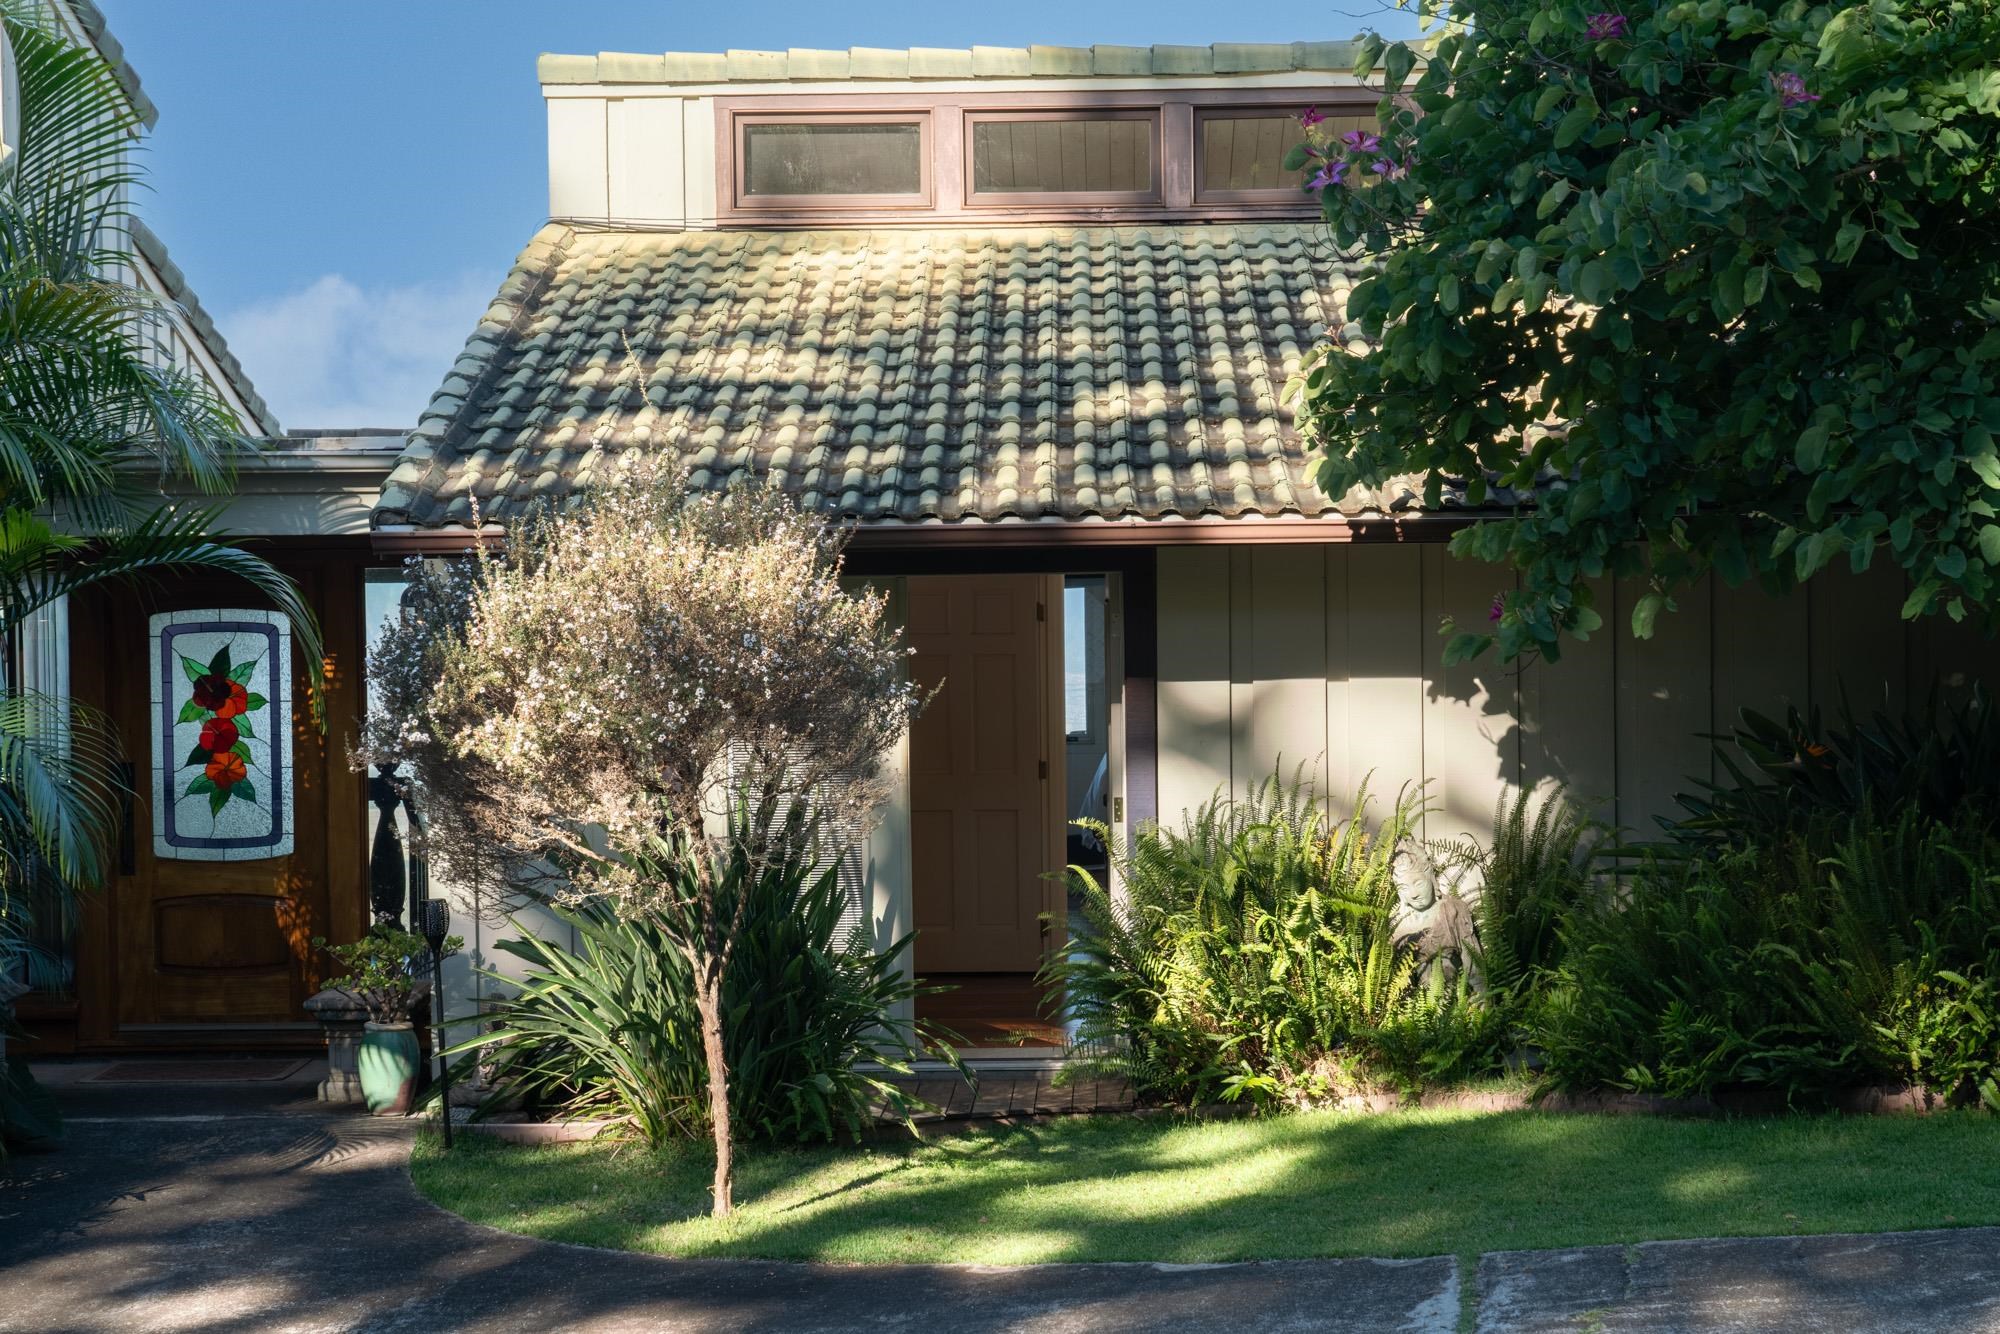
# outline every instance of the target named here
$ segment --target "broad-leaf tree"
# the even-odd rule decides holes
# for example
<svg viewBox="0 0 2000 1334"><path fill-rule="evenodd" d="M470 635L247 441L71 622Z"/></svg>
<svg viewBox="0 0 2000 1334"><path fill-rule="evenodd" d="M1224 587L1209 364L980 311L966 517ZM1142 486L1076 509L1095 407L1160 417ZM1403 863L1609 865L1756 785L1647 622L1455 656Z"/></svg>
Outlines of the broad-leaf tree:
<svg viewBox="0 0 2000 1334"><path fill-rule="evenodd" d="M385 767L410 764L425 804L431 841L457 875L482 862L567 903L599 904L657 931L687 958L701 1031L715 1150L714 1213L732 1210L733 1160L722 996L756 878L798 850L789 840L863 819L880 795L879 759L905 731L917 702L881 595L842 589L839 532L772 492L690 493L684 476L657 461L638 461L616 482L513 526L504 553L442 572L415 567L413 592L373 653L367 759Z"/></svg>
<svg viewBox="0 0 2000 1334"><path fill-rule="evenodd" d="M155 363L143 323L161 312L155 299L120 277L129 250L127 201L143 182L132 155L138 123L111 70L96 54L42 25L36 6L0 3L18 84L20 122L12 150L0 164L0 642L12 643L35 612L82 588L185 571L222 572L240 577L291 617L308 663L319 661L319 632L295 585L256 555L213 540L214 510L169 506L161 487L172 480L215 494L229 489L235 460L252 447L230 409L198 375ZM59 981L62 963L36 947L51 914L66 915L78 892L99 884L124 797L114 778L119 746L110 719L65 699L26 690L16 680L0 688L0 979L25 968L33 982Z"/></svg>
<svg viewBox="0 0 2000 1334"><path fill-rule="evenodd" d="M2000 6L1951 0L1871 0L1855 4L1477 0L1420 4L1441 34L1424 46L1366 40L1359 73L1382 84L1380 134L1315 135L1292 163L1309 172L1337 241L1378 256L1375 274L1355 286L1348 309L1375 345L1364 356L1322 347L1293 389L1328 492L1418 472L1432 504L1450 487L1478 506L1500 494L1523 504L1454 536L1457 554L1510 563L1519 574L1485 626L1455 636L1451 653L1558 654L1562 639L1600 626L1587 581L1606 574L1643 582L1631 625L1643 637L1679 592L1708 574L1782 590L1833 564L1900 566L1912 591L1903 612L1995 623L2000 580Z"/></svg>

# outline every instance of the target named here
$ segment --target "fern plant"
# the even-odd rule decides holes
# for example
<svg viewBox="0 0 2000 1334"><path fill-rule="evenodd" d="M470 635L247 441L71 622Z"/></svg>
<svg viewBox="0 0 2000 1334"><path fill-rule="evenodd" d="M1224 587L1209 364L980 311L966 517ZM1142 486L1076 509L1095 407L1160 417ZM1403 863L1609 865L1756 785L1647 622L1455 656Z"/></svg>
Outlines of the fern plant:
<svg viewBox="0 0 2000 1334"><path fill-rule="evenodd" d="M1263 1105L1316 1101L1356 1084L1402 1083L1455 1076L1463 1059L1433 1060L1432 1054L1480 1047L1464 1035L1485 1003L1467 988L1421 985L1415 949L1397 939L1399 904L1393 864L1399 847L1417 838L1422 794L1407 790L1372 830L1365 785L1340 821L1331 821L1311 785L1275 773L1234 798L1220 792L1173 827L1145 825L1126 846L1103 823L1084 823L1108 847L1121 891L1115 896L1085 868L1069 868L1081 905L1082 925L1069 951L1043 970L1052 1001L1073 1023L1073 1071L1128 1077L1145 1096L1182 1103L1239 1098Z"/></svg>

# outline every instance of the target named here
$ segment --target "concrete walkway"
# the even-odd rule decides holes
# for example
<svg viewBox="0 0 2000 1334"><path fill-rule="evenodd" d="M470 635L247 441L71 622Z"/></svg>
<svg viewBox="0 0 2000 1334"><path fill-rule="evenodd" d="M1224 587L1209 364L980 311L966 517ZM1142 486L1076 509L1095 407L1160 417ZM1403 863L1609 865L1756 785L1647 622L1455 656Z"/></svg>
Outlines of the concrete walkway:
<svg viewBox="0 0 2000 1334"><path fill-rule="evenodd" d="M531 1241L477 1227L428 1205L407 1180L408 1125L323 1113L299 1081L277 1086L68 1086L61 1095L73 1123L63 1152L19 1158L0 1172L0 1331L487 1330L868 1331L1407 1330L1457 1330L1461 1301L1452 1260L1291 1262L1221 1266L1077 1265L1016 1269L960 1267L854 1268L758 1262L680 1262ZM1680 1243L1486 1256L1478 1268L1479 1330L1769 1330L2000 1331L2000 1228L1883 1237Z"/></svg>

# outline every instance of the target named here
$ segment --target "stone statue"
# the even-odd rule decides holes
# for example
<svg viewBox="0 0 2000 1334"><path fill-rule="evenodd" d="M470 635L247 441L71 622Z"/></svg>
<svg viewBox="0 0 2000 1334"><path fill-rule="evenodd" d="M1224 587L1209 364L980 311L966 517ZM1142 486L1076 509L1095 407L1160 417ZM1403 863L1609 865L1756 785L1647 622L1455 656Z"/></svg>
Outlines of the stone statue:
<svg viewBox="0 0 2000 1334"><path fill-rule="evenodd" d="M1464 975L1475 992L1484 989L1477 965L1477 932L1473 908L1477 892L1474 886L1470 897L1461 893L1459 884L1447 882L1427 848L1419 840L1403 839L1392 858L1391 872L1399 892L1400 911L1395 933L1396 945L1413 947L1419 960L1418 980L1427 983L1439 969L1446 983Z"/></svg>

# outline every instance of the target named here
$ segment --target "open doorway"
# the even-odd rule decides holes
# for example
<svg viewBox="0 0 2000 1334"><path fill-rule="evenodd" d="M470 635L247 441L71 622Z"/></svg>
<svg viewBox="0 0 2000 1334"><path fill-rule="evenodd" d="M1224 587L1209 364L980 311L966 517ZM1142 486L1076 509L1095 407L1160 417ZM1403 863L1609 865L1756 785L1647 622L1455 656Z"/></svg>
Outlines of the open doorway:
<svg viewBox="0 0 2000 1334"><path fill-rule="evenodd" d="M906 624L913 682L938 693L912 728L910 743L910 854L915 968L921 985L948 989L919 999L918 1015L957 1032L967 1047L1044 1053L1064 1042L1035 977L1050 950L1063 948L1068 936L1062 868L1069 859L1102 865L1104 852L1094 839L1072 843L1067 823L1078 814L1108 812L1108 712L1105 685L1105 581L1100 575L1072 579L1032 574L910 576L906 585Z"/></svg>
<svg viewBox="0 0 2000 1334"><path fill-rule="evenodd" d="M1091 873L1101 885L1107 882L1109 852L1100 834L1078 827L1079 820L1109 825L1111 814L1110 702L1107 687L1107 578L1102 575L1071 575L1064 580L1062 630L1066 863ZM1079 909L1080 891L1066 881L1068 910L1073 924Z"/></svg>

